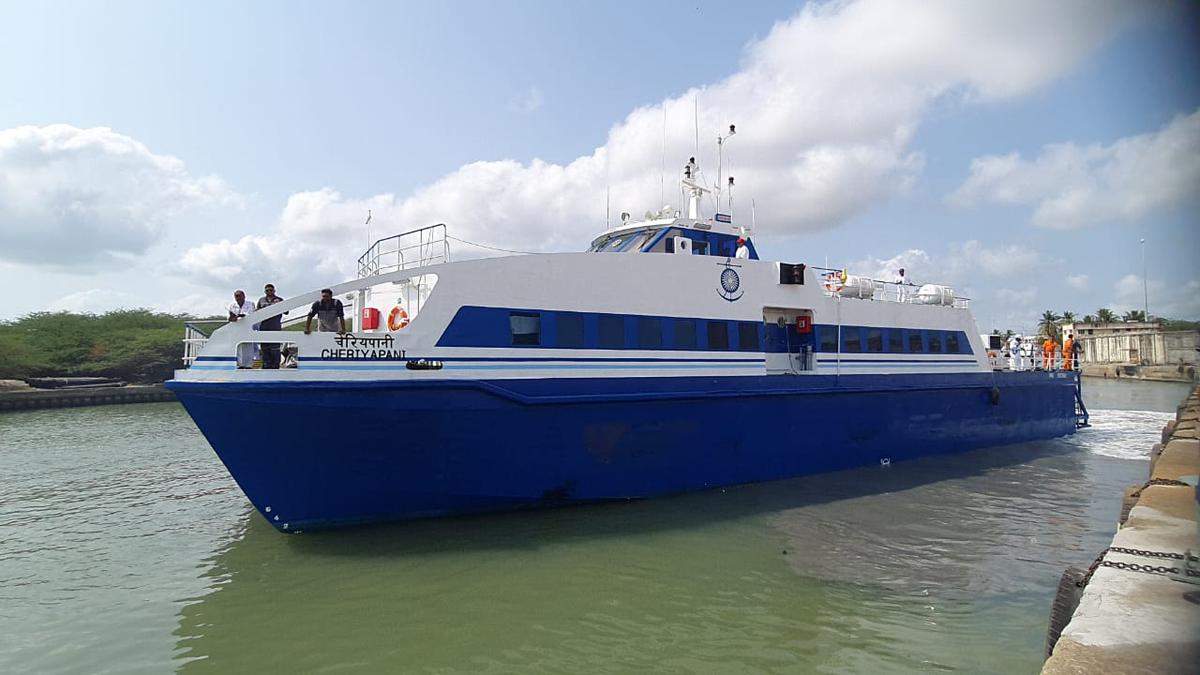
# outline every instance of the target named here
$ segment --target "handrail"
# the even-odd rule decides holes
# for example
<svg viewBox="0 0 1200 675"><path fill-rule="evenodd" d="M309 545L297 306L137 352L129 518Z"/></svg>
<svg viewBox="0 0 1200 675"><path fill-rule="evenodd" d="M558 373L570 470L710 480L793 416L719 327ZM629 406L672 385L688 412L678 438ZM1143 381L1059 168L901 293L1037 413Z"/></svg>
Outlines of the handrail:
<svg viewBox="0 0 1200 675"><path fill-rule="evenodd" d="M358 279L412 268L417 268L449 261L449 244L444 222L383 238L374 241L358 259Z"/></svg>

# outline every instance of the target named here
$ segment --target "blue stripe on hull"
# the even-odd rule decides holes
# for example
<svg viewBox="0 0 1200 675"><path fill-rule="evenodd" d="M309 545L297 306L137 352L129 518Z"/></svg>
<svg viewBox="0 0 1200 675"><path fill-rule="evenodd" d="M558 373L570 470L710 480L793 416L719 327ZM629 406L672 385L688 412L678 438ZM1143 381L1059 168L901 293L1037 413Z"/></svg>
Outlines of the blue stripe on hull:
<svg viewBox="0 0 1200 675"><path fill-rule="evenodd" d="M1074 379L1039 373L972 374L534 379L477 381L292 383L169 383L256 508L275 526L289 531L362 522L578 502L635 498L843 469L854 466L1054 437L1074 432ZM999 404L991 404L992 385L1000 389Z"/></svg>

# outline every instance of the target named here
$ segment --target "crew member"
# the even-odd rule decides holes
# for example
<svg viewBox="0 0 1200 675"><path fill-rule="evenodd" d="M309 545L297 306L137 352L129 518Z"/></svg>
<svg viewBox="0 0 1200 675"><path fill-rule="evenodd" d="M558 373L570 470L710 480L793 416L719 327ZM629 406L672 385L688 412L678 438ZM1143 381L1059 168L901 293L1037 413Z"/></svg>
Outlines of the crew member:
<svg viewBox="0 0 1200 675"><path fill-rule="evenodd" d="M1019 371L1024 369L1024 364L1022 354L1022 340L1019 335L1015 335L1009 338L1008 345L1010 356L1010 370Z"/></svg>
<svg viewBox="0 0 1200 675"><path fill-rule="evenodd" d="M1063 344L1062 352L1063 358L1063 369L1067 371L1073 370L1074 340L1073 333L1069 333Z"/></svg>
<svg viewBox="0 0 1200 675"><path fill-rule="evenodd" d="M255 304L247 300L243 290L239 289L234 291L234 302L228 305L228 322L236 322L244 319L255 310ZM247 342L237 345L237 368L251 368L253 364L255 348L254 343Z"/></svg>
<svg viewBox="0 0 1200 675"><path fill-rule="evenodd" d="M904 268L900 268L897 274L894 282L898 288L898 298L901 303L907 300L907 292L905 287L908 283L905 270Z"/></svg>
<svg viewBox="0 0 1200 675"><path fill-rule="evenodd" d="M1053 369L1055 357L1058 348L1058 344L1053 335L1048 335L1046 339L1043 343L1043 369L1048 371Z"/></svg>
<svg viewBox="0 0 1200 675"><path fill-rule="evenodd" d="M737 246L735 258L740 259L749 259L750 254L744 237L739 237L736 242Z"/></svg>
<svg viewBox="0 0 1200 675"><path fill-rule="evenodd" d="M280 365L280 343L261 343L260 348L264 369L278 369ZM285 299L275 294L274 284L267 283L264 288L264 296L257 301L257 309L262 309ZM264 320L257 325L255 329L265 331L282 331L281 316L276 316Z"/></svg>
<svg viewBox="0 0 1200 675"><path fill-rule="evenodd" d="M341 334L347 333L344 315L344 309L341 301L333 297L331 289L326 288L321 291L321 299L312 305L305 324L305 334L310 334L313 316L318 317L319 332L337 332Z"/></svg>

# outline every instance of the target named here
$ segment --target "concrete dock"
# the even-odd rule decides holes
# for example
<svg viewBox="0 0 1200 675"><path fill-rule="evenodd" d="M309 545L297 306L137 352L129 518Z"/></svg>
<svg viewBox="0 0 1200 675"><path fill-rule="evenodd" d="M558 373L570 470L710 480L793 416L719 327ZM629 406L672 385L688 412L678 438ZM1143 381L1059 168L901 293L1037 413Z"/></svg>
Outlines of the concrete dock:
<svg viewBox="0 0 1200 675"><path fill-rule="evenodd" d="M175 395L160 384L82 389L37 389L26 386L6 386L0 389L0 412L20 410L151 402L172 401L176 400Z"/></svg>
<svg viewBox="0 0 1200 675"><path fill-rule="evenodd" d="M1109 547L1093 565L1076 607L1041 672L1046 675L1094 673L1200 673L1200 580L1187 574L1185 554L1200 555L1200 535L1196 489L1200 465L1200 388L1196 388L1179 409L1175 420L1163 430L1163 443L1152 448L1149 483L1126 491L1128 513ZM1200 569L1200 563L1191 561L1192 569Z"/></svg>

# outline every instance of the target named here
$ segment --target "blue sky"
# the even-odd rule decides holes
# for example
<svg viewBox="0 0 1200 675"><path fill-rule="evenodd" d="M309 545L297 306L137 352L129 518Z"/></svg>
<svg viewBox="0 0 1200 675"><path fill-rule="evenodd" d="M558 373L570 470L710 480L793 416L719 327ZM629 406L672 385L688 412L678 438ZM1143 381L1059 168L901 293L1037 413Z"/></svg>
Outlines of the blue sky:
<svg viewBox="0 0 1200 675"><path fill-rule="evenodd" d="M663 109L668 119L668 186L690 150L692 101L699 100L705 139L729 122L740 124L729 158L744 193L759 203L756 247L767 258L848 264L871 275L905 263L919 281L946 280L975 297L980 328L1029 326L1042 309L1129 308L1141 295L1139 237L1146 237L1152 313L1200 318L1200 225L1197 221L1200 23L1194 4L930 3L917 10L904 3L692 3L0 3L0 214L0 280L20 291L1 316L52 308L93 310L137 305L198 312L219 310L234 285L256 288L268 277L296 292L340 280L362 245L361 215L373 207L378 234L444 220L463 238L526 250L580 250L604 225L604 182L613 183L613 209L638 212L658 206Z"/></svg>

